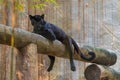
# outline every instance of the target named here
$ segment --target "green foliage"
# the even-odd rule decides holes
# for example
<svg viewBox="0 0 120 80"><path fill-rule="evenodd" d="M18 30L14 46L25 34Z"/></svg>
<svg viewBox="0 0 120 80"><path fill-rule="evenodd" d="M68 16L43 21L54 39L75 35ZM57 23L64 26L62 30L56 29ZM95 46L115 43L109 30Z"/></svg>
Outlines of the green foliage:
<svg viewBox="0 0 120 80"><path fill-rule="evenodd" d="M36 4L32 7L43 11L44 11L45 7L47 7L49 3L50 4L57 6L55 5L57 5L57 1L55 0L34 0L34 3L38 3Z"/></svg>
<svg viewBox="0 0 120 80"><path fill-rule="evenodd" d="M39 9L43 11L44 9L47 5L45 4L36 4L38 5L34 5L33 8Z"/></svg>
<svg viewBox="0 0 120 80"><path fill-rule="evenodd" d="M3 0L0 0L0 6L3 2Z"/></svg>
<svg viewBox="0 0 120 80"><path fill-rule="evenodd" d="M57 4L56 0L44 0L49 3L53 3L54 5L58 5Z"/></svg>
<svg viewBox="0 0 120 80"><path fill-rule="evenodd" d="M20 4L19 2L16 2L15 6L15 10L20 10L18 11L23 12L24 10L24 4Z"/></svg>
<svg viewBox="0 0 120 80"><path fill-rule="evenodd" d="M46 6L47 8L48 4L51 4L56 6L57 5L57 1L55 0L32 0L34 1L31 0L32 1L34 5L33 5L29 8L35 8L43 11L45 8ZM27 1L28 3L29 0L16 0L15 3L15 9L21 11L19 12L24 12L25 4L23 4ZM4 0L0 0L0 4L1 6L3 2L4 4Z"/></svg>

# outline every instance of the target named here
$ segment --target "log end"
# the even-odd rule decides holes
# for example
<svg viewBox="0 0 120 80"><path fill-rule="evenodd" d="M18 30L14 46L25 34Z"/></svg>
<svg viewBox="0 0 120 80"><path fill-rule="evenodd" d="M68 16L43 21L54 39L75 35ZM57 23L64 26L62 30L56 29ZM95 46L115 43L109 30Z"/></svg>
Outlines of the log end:
<svg viewBox="0 0 120 80"><path fill-rule="evenodd" d="M91 65L86 68L84 73L85 75L86 80L100 80L101 72L101 70L96 66L98 65L93 64Z"/></svg>

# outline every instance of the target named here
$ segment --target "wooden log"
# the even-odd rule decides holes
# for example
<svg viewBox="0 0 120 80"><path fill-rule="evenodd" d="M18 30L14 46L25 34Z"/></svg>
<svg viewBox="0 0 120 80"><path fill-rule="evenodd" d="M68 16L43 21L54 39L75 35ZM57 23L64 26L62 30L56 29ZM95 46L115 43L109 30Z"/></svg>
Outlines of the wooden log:
<svg viewBox="0 0 120 80"><path fill-rule="evenodd" d="M14 41L15 45L14 43L15 47L17 47L19 49L29 44L30 43L32 43L37 44L38 52L39 53L50 55L56 56L58 57L69 58L69 53L66 52L65 47L63 44L60 44L62 43L56 40L52 43L54 44L49 43L49 41L43 37L39 35L20 29L16 28L14 30L14 35L15 43ZM87 54L90 53L95 53L96 57L92 62L91 60L91 62L104 65L112 65L116 63L116 61L117 57L115 53L111 52L108 51L104 49L94 48L86 46L82 47L84 48L80 48L83 54L84 54L89 57L91 57ZM12 32L12 28L11 27L3 26L5 25L0 25L0 42L1 44L5 44L10 45ZM74 59L77 60L88 62L88 61L83 60L79 55L80 54L74 54ZM4 37L6 37L6 41L4 41Z"/></svg>
<svg viewBox="0 0 120 80"><path fill-rule="evenodd" d="M88 46L84 46L81 48L84 48L82 49L87 51L88 50L90 52L94 52L96 56L96 58L91 62L96 63L97 61L97 64L101 64L109 66L110 65L113 65L114 63L115 61L116 63L117 58L116 54L111 50L106 50L108 49L94 47ZM86 54L86 55L90 56L87 54ZM84 51L84 52L85 52L86 51ZM109 63L111 64L108 64ZM113 64L112 64L112 63L113 63Z"/></svg>
<svg viewBox="0 0 120 80"><path fill-rule="evenodd" d="M16 58L18 51L17 49L10 46L2 45L0 45L1 46L0 49L1 49L0 52L0 80L16 80L16 75L15 77L16 73Z"/></svg>
<svg viewBox="0 0 120 80"><path fill-rule="evenodd" d="M111 68L106 66L102 66L94 64L90 64L92 65L87 66L87 68L86 68L84 73L85 75L86 80L120 80L120 72L117 71Z"/></svg>
<svg viewBox="0 0 120 80"><path fill-rule="evenodd" d="M37 45L32 43L26 46L20 50L23 56L21 57L23 58L22 65L22 70L21 68L22 75L20 78L18 75L18 80L22 80L20 79L25 80L38 80L38 60L37 56L38 58L37 53Z"/></svg>

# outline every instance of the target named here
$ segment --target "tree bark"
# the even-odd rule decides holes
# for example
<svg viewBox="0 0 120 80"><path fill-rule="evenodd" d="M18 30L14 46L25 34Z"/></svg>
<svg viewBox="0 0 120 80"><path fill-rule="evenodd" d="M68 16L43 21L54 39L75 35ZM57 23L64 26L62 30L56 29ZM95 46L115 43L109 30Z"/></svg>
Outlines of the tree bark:
<svg viewBox="0 0 120 80"><path fill-rule="evenodd" d="M15 69L16 65L15 67L16 58L15 60L16 56L15 54L17 53L14 52L14 48L9 46L3 46L2 44L3 49L1 55L2 53L1 58L2 60L1 64L2 62L1 71L2 71L0 75L1 75L0 79L3 80L15 80L16 76L14 76L15 74ZM11 26L14 27L15 26L14 22L15 24L14 19L15 19L14 14L14 0L4 0L2 4L3 4L2 9L2 15L3 13L2 17L2 21L1 22L5 25ZM5 35L4 33L4 40L6 40ZM11 41L13 40L10 40L10 45L12 42Z"/></svg>
<svg viewBox="0 0 120 80"><path fill-rule="evenodd" d="M43 37L39 35L32 33L26 31L21 29L15 28L17 29L14 29L15 47L17 47L19 49L31 43L37 44L38 52L39 53L50 55L66 58L69 58L69 54L66 52L65 47L65 46L60 43L60 42L56 40L52 43L54 44L49 43L49 41ZM94 48L89 46L85 46L81 48L81 50L85 55L89 57L88 53L90 52L94 52L96 56L96 58L92 61L91 62L104 65L108 65L107 66L115 64L116 62L117 57L115 53L113 52L111 52L107 50L98 48ZM0 42L1 44L5 44L10 45L11 36L12 34L12 28L10 27L5 27L4 25L0 25ZM82 61L86 61L82 59L81 58L81 57L76 54L74 54L74 59ZM4 34L6 30L6 41L4 41ZM4 43L5 42L7 43Z"/></svg>
<svg viewBox="0 0 120 80"><path fill-rule="evenodd" d="M23 61L22 59L22 67L21 71L19 67L18 69L18 74L17 79L20 80L38 80L38 60L37 56L38 58L37 53L37 45L32 43L28 45L20 50L22 54L23 59L22 57ZM19 71L21 75L22 73L22 76L19 75Z"/></svg>
<svg viewBox="0 0 120 80"><path fill-rule="evenodd" d="M114 69L104 66L96 65L97 64L92 64L86 67L88 68L85 69L85 73L84 73L87 80L120 80L120 72L114 70Z"/></svg>
<svg viewBox="0 0 120 80"><path fill-rule="evenodd" d="M1 47L0 46L1 51L0 52L0 56L2 60L0 60L0 65L1 63L0 68L0 80L16 80L16 75L15 77L16 73L16 58L18 51L17 49L10 46L2 45L0 45ZM12 58L13 58L13 62L11 64L11 57L12 55L10 54L14 54ZM13 67L11 67L12 64Z"/></svg>

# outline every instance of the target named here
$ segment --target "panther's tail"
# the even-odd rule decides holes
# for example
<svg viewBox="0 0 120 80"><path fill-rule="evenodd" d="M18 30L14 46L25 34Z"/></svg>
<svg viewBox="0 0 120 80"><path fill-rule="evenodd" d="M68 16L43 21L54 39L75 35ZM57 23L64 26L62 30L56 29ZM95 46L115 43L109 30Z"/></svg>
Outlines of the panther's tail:
<svg viewBox="0 0 120 80"><path fill-rule="evenodd" d="M94 52L89 52L88 54L92 56L90 57L89 58L84 55L79 48L76 42L71 38L72 39L72 43L76 52L80 54L81 58L82 58L86 60L91 61L94 59L96 58L94 57L96 57Z"/></svg>

